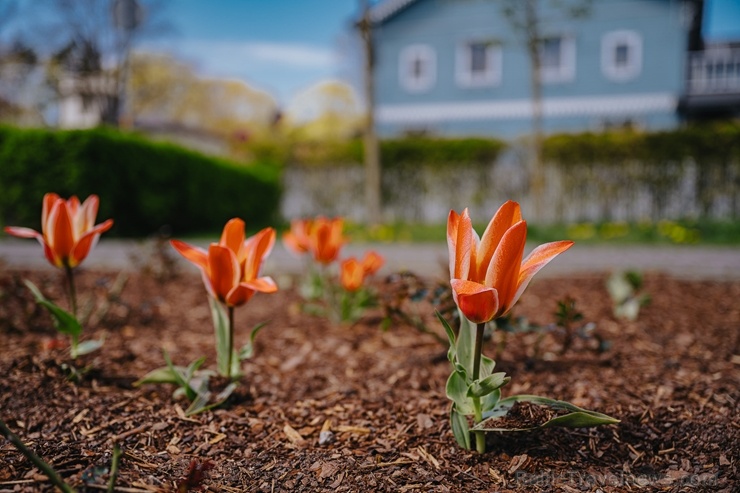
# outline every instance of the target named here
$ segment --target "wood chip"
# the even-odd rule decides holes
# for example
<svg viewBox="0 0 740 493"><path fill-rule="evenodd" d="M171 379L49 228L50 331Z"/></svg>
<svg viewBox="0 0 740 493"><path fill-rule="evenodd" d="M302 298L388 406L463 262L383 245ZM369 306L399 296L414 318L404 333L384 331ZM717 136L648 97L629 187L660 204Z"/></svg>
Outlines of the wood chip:
<svg viewBox="0 0 740 493"><path fill-rule="evenodd" d="M287 439L294 445L300 446L305 445L306 441L301 434L288 424L286 424L283 429L284 434L285 434Z"/></svg>

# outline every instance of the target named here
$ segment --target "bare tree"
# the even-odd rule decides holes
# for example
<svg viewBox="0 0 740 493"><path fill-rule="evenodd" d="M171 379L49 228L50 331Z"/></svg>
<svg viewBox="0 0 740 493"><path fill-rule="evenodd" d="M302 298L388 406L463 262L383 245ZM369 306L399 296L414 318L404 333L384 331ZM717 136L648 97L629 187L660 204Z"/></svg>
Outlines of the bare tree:
<svg viewBox="0 0 740 493"><path fill-rule="evenodd" d="M369 226L380 224L382 219L381 202L381 169L378 139L375 129L375 119L374 115L375 107L374 69L375 59L372 20L370 14L370 6L368 0L360 0L362 17L357 26L362 37L364 52L364 96L366 107L366 115L364 127L365 192L366 206L366 220Z"/></svg>
<svg viewBox="0 0 740 493"><path fill-rule="evenodd" d="M543 151L544 134L543 117L542 60L542 46L545 39L543 32L543 9L547 1L551 9L569 18L580 18L589 14L592 0L497 0L502 4L502 12L526 49L530 64L530 77L532 108L532 167L531 190L536 217L541 218L544 210L542 200L545 185L543 171L544 164Z"/></svg>
<svg viewBox="0 0 740 493"><path fill-rule="evenodd" d="M54 14L54 19L44 31L48 34L36 43L52 46L48 72L50 82L61 95L72 93L82 97L84 104L94 108L103 123L116 125L120 123L125 96L126 79L128 74L130 52L137 39L151 31L153 14L161 11L162 2L155 0L40 0L48 11Z"/></svg>

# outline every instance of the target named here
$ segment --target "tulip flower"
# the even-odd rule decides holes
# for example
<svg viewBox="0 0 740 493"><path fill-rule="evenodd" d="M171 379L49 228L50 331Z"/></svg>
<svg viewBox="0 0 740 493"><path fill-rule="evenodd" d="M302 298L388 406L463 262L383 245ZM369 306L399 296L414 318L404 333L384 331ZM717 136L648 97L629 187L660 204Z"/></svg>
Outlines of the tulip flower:
<svg viewBox="0 0 740 493"><path fill-rule="evenodd" d="M522 220L519 203L508 201L499 208L480 239L474 230L467 209L461 214L451 211L448 218L447 236L449 252L451 284L455 300L462 313L473 323L484 323L506 315L517 301L535 274L555 257L572 246L573 241L558 241L541 245L535 249L522 261L527 231L526 221Z"/></svg>
<svg viewBox="0 0 740 493"><path fill-rule="evenodd" d="M6 227L4 231L14 236L24 238L36 238L44 248L44 253L48 261L55 267L69 269L76 267L85 259L98 240L100 235L111 228L114 220L110 219L98 225L94 225L100 201L96 195L91 195L81 204L76 195L65 201L54 193L46 193L43 198L42 219L42 233L23 227Z"/></svg>
<svg viewBox="0 0 740 493"><path fill-rule="evenodd" d="M362 263L355 258L349 258L342 261L340 265L340 281L344 289L350 292L354 292L360 289L366 276L366 271Z"/></svg>
<svg viewBox="0 0 740 493"><path fill-rule="evenodd" d="M290 230L283 234L283 243L287 249L298 255L301 255L308 252L311 246L310 237L313 221L309 219L296 219L291 221Z"/></svg>
<svg viewBox="0 0 740 493"><path fill-rule="evenodd" d="M171 240L171 245L185 258L194 264L200 269L205 286L212 299L217 301L211 304L214 315L220 371L229 378L232 376L234 318L234 308L247 303L256 292L273 293L278 289L271 277L260 277L262 265L274 246L276 234L274 228L266 228L249 238L245 239L244 222L237 217L227 222L218 243L211 243L207 251L178 240ZM221 306L225 306L228 312L228 327L224 328L221 324L225 323Z"/></svg>
<svg viewBox="0 0 740 493"><path fill-rule="evenodd" d="M343 218L338 218L330 219L323 217L317 217L310 228L309 243L309 247L316 261L326 266L336 260L342 247L346 241L342 233L343 227Z"/></svg>
<svg viewBox="0 0 740 493"><path fill-rule="evenodd" d="M368 251L362 261L362 266L366 275L369 276L374 274L384 265L385 261L383 257L374 251Z"/></svg>
<svg viewBox="0 0 740 493"><path fill-rule="evenodd" d="M244 223L241 219L236 218L229 221L224 228L219 243L211 243L207 251L178 240L171 240L171 245L185 258L197 266L201 271L205 286L209 294L230 308L245 304L257 292L271 293L277 291L277 286L270 277L259 277L261 268L265 258L269 255L274 244L276 235L274 228L265 228L245 241Z"/></svg>

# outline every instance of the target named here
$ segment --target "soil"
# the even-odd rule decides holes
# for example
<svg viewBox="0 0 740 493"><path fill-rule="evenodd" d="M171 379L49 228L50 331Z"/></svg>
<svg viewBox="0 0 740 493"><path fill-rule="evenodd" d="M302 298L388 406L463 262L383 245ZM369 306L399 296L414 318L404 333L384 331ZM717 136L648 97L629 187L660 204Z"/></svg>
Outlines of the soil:
<svg viewBox="0 0 740 493"><path fill-rule="evenodd" d="M237 347L246 342L250 326L269 320L256 339L255 356L244 363L240 387L223 407L190 417L184 415L188 402L173 398L173 385L132 386L143 374L164 365L163 348L179 366L206 355L206 366L216 367L212 328L205 290L194 271L129 273L124 284L115 274L81 270L76 279L80 297L97 295L85 336L106 338L102 349L71 362L63 340L57 340L50 317L36 305L22 281L31 278L50 299L64 303L60 274L50 269L36 271L4 270L0 275L0 416L21 439L79 491L106 491L113 441L122 447L116 492L182 491L263 492L300 491L569 492L676 491L738 492L740 451L740 282L684 281L653 274L646 276L643 290L652 299L635 321L615 319L605 285L606 273L555 279L535 279L514 311L538 326L553 323L558 301L569 295L598 337L576 338L563 353L564 336L560 332L495 334L485 344L484 353L497 356L497 369L513 377L503 395L527 393L559 399L618 418L619 424L587 429L562 429L489 435L487 454L459 449L450 431L445 383L450 371L441 327L428 303L403 301L391 283L375 282L385 301L393 299L394 322L383 329L383 308L370 309L356 324L337 324L301 311L301 300L287 278L277 280L282 289L274 295L257 294L246 306L236 309ZM0 492L54 491L44 476L7 441L0 438ZM419 320L435 334L421 333ZM105 294L122 288L118 297Z"/></svg>

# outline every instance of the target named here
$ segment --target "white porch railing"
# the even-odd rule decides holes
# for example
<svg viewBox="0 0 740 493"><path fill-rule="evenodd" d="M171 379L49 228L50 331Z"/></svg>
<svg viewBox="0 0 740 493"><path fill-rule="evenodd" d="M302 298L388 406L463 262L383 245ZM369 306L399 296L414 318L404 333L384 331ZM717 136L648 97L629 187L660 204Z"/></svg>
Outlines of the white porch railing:
<svg viewBox="0 0 740 493"><path fill-rule="evenodd" d="M734 93L740 92L740 47L713 47L706 50L689 54L689 70L688 95L700 95Z"/></svg>

